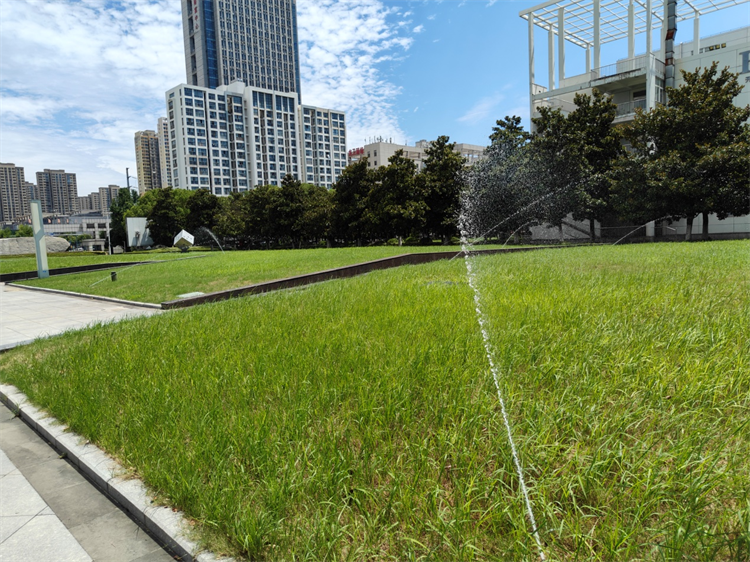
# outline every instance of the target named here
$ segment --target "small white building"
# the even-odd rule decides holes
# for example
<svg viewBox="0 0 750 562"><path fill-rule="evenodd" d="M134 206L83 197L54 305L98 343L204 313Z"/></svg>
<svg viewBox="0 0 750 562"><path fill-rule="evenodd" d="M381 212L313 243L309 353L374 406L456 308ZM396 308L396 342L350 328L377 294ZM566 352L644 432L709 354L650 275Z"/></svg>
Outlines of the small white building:
<svg viewBox="0 0 750 562"><path fill-rule="evenodd" d="M416 163L418 170L424 169L426 154L425 150L430 146L430 141L424 140L417 141L414 146L402 145L380 138L362 147L350 150L348 154L349 163L355 163L365 156L368 160L368 167L373 169L388 165L388 160L399 150L403 151L403 155ZM466 159L467 164L472 165L483 157L486 147L482 146L456 142L454 150Z"/></svg>

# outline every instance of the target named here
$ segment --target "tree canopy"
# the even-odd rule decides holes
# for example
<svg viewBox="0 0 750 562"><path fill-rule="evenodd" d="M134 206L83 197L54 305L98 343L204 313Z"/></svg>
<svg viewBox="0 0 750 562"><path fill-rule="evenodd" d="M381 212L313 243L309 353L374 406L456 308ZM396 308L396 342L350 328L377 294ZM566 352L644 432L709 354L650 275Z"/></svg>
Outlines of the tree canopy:
<svg viewBox="0 0 750 562"><path fill-rule="evenodd" d="M632 147L632 152L621 166L614 187L628 216L642 218L650 214L652 219L667 215L674 219L687 218L687 239L691 239L693 219L700 214L716 213L719 218L750 213L748 170L750 166L750 127L746 122L750 115L750 107L738 107L732 102L742 89L735 74L726 69L719 71L715 62L711 67L683 73L683 82L680 88L667 88L668 104L659 106L648 112L640 112L624 132Z"/></svg>

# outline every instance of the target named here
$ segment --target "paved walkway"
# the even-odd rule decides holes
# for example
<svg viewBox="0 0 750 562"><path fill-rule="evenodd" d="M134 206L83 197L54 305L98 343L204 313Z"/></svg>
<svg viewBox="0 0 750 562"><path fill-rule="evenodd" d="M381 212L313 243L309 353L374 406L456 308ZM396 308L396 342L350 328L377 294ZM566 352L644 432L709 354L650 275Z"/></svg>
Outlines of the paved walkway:
<svg viewBox="0 0 750 562"><path fill-rule="evenodd" d="M161 310L136 307L103 301L30 290L0 284L0 350L6 349L30 342L37 338L59 334L67 330L81 328L91 323L118 320L129 317L156 314Z"/></svg>
<svg viewBox="0 0 750 562"><path fill-rule="evenodd" d="M7 562L152 562L167 562L174 559L168 553L43 440L5 406L0 403L0 562ZM150 315L161 311L80 298L19 289L0 284L0 350L101 321L114 321L131 316Z"/></svg>

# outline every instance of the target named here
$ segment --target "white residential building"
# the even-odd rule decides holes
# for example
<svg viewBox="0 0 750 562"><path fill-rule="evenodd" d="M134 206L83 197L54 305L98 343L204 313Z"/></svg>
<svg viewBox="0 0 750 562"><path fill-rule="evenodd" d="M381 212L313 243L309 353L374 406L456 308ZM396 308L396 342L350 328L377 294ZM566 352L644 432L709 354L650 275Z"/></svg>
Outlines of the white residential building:
<svg viewBox="0 0 750 562"><path fill-rule="evenodd" d="M240 81L213 89L184 85L173 88L166 93L169 127L170 159L173 187L185 189L210 189L215 195L228 195L233 192L243 192L258 185L280 185L283 178L288 174L301 181L331 187L345 166L345 115L340 112L298 105L298 95L249 87Z"/></svg>
<svg viewBox="0 0 750 562"><path fill-rule="evenodd" d="M708 37L700 38L700 16L748 2L748 0L726 0L718 3L713 0L680 0L672 5L674 12L670 17L670 2L663 0L553 0L520 11L520 16L528 21L529 77L530 111L536 117L540 106L559 108L566 114L575 109L573 100L576 93L590 93L594 88L611 95L618 106L617 122L631 121L637 108L648 110L665 101L665 86L679 87L682 82L681 70L690 71L707 67L717 60L720 69L728 66L732 72L740 73L741 82L750 84L750 26ZM584 50L586 63L585 72L574 76L566 75L566 55L572 47ZM544 30L547 37L547 73L536 74L535 48L538 29ZM621 55L610 61L601 60L602 44L613 43L622 47ZM734 103L744 106L750 104L750 89L747 85ZM636 53L636 39L645 44L645 53ZM660 40L657 44L653 44L653 35L658 29ZM676 38L686 36L692 40L677 44ZM681 23L691 21L693 25Z"/></svg>
<svg viewBox="0 0 750 562"><path fill-rule="evenodd" d="M169 120L165 117L158 118L157 133L159 152L161 183L160 188L172 187L171 168L169 161L170 146L169 145Z"/></svg>
<svg viewBox="0 0 750 562"><path fill-rule="evenodd" d="M181 0L187 81L192 85L212 88L240 81L254 88L295 94L300 101L300 71L297 29L296 0Z"/></svg>

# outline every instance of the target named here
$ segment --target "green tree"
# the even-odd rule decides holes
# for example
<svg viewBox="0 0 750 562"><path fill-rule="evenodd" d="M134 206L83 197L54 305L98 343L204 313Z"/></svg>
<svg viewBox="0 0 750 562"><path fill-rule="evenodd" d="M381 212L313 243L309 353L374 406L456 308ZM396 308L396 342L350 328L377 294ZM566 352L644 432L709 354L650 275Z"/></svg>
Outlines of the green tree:
<svg viewBox="0 0 750 562"><path fill-rule="evenodd" d="M363 158L358 161L346 167L333 188L333 197L332 225L334 237L349 242L357 241L358 245L367 234L366 230L367 222L365 218L365 214L368 196L376 181L374 171L368 168L368 158Z"/></svg>
<svg viewBox="0 0 750 562"><path fill-rule="evenodd" d="M249 242L248 230L247 223L249 219L249 203L250 197L249 192L244 193L232 192L229 197L218 198L219 204L215 216L215 221L216 225L215 232L218 237L222 239L224 243L230 243L236 247L241 248L245 248Z"/></svg>
<svg viewBox="0 0 750 562"><path fill-rule="evenodd" d="M117 196L112 202L110 208L111 215L110 224L110 239L113 246L118 245L125 246L127 240L126 223L126 214L139 199L137 190L129 190L126 188L121 188L118 192Z"/></svg>
<svg viewBox="0 0 750 562"><path fill-rule="evenodd" d="M398 237L400 246L405 238L413 232L421 230L424 225L424 218L427 207L425 203L416 178L416 164L411 160L405 157L402 150L398 150L394 155L389 158L389 165L378 169L376 176L378 180L369 194L366 215L378 235L385 238Z"/></svg>
<svg viewBox="0 0 750 562"><path fill-rule="evenodd" d="M521 124L521 117L515 116L507 116L503 119L496 121L496 126L494 126L490 135L491 146L501 146L511 148L517 148L526 144L531 136L528 132L524 130Z"/></svg>
<svg viewBox="0 0 750 562"><path fill-rule="evenodd" d="M74 248L79 248L81 240L91 239L91 236L87 234L73 235L75 234L65 234L58 236L68 241ZM100 234L100 238L105 238L107 233L103 230ZM105 234L102 236L101 234Z"/></svg>
<svg viewBox="0 0 750 562"><path fill-rule="evenodd" d="M185 227L188 213L187 202L192 192L169 187L151 190L154 201L153 207L147 217L147 223L151 237L156 245L172 246L176 234Z"/></svg>
<svg viewBox="0 0 750 562"><path fill-rule="evenodd" d="M219 208L219 198L210 191L206 189L199 189L196 191L192 191L187 201L187 215L185 225L186 230L192 234L196 235L202 226L212 231L215 225L216 215Z"/></svg>
<svg viewBox="0 0 750 562"><path fill-rule="evenodd" d="M584 94L576 94L574 101L576 108L567 118L568 137L576 143L578 154L581 160L578 196L578 203L573 211L573 217L577 220L589 220L590 240L595 241L595 221L603 222L613 212L610 188L610 175L613 165L624 153L621 130L613 125L617 109L610 96L605 95L594 89L591 96Z"/></svg>
<svg viewBox="0 0 750 562"><path fill-rule="evenodd" d="M288 173L283 179L279 193L280 197L280 203L278 210L277 218L280 236L287 237L291 240L292 247L301 247L304 227L303 222L303 216L305 209L305 190L301 182Z"/></svg>
<svg viewBox="0 0 750 562"><path fill-rule="evenodd" d="M328 238L330 246L330 238L333 209L333 191L320 186L305 184L303 196L303 212L301 218L301 233L303 240L315 243Z"/></svg>
<svg viewBox="0 0 750 562"><path fill-rule="evenodd" d="M610 189L610 170L623 151L620 130L612 126L617 110L610 97L594 89L592 95L576 94L574 98L576 109L565 117L560 111L540 107L540 117L532 119L538 129L532 140L533 150L537 160L535 168L546 185L547 193L556 193L550 200L548 222L560 225L569 212L577 220L588 220L590 239L595 240L595 221L602 221L612 212Z"/></svg>
<svg viewBox="0 0 750 562"><path fill-rule="evenodd" d="M530 153L527 149L527 144L531 136L520 127L521 117L513 116L498 121L490 138L492 143L485 153L485 157L470 167L467 173L467 188L463 195L462 203L463 211L461 228L467 237L478 239L496 236L503 232L512 232L517 234L518 230L532 222L535 209L532 203L536 195L535 180L531 181L527 173L528 165L526 161Z"/></svg>
<svg viewBox="0 0 750 562"><path fill-rule="evenodd" d="M650 214L652 220L667 214L674 219L685 218L687 223L685 240L691 240L694 218L703 213L705 235L707 235L707 214L716 213L720 218L750 213L750 202L748 198L748 170L750 166L750 129L746 122L750 115L750 107L736 107L732 101L743 90L735 75L726 68L719 72L715 62L711 67L690 72L682 72L684 82L680 87L667 89L668 105L657 107L646 113L639 113L624 133L634 149L628 163L622 165L616 186L620 200L625 201L624 210L634 216ZM641 165L644 182L629 181L621 170L630 171Z"/></svg>
<svg viewBox="0 0 750 562"><path fill-rule="evenodd" d="M575 133L571 128L566 117L560 110L547 107L539 107L540 116L531 120L537 127L526 150L526 172L535 178L535 185L526 187L532 199L540 202L532 208L538 221L559 227L562 240L562 225L567 215L577 210L579 203L582 198L580 191L585 168L585 164L581 151L581 144Z"/></svg>
<svg viewBox="0 0 750 562"><path fill-rule="evenodd" d="M245 224L245 233L248 239L258 242L262 242L262 247L268 248L279 242L284 235L281 224L282 207L286 204L283 200L280 187L276 186L265 185L254 188L247 193L247 218Z"/></svg>
<svg viewBox="0 0 750 562"><path fill-rule="evenodd" d="M449 243L451 237L457 235L457 223L460 210L460 197L463 186L463 175L465 168L465 162L463 157L455 151L455 143L449 143L449 136L440 136L425 149L425 166L419 175L425 204L425 230L430 237L437 236L443 239L444 244Z"/></svg>
<svg viewBox="0 0 750 562"><path fill-rule="evenodd" d="M30 225L20 224L16 232L16 237L34 237L33 229Z"/></svg>

